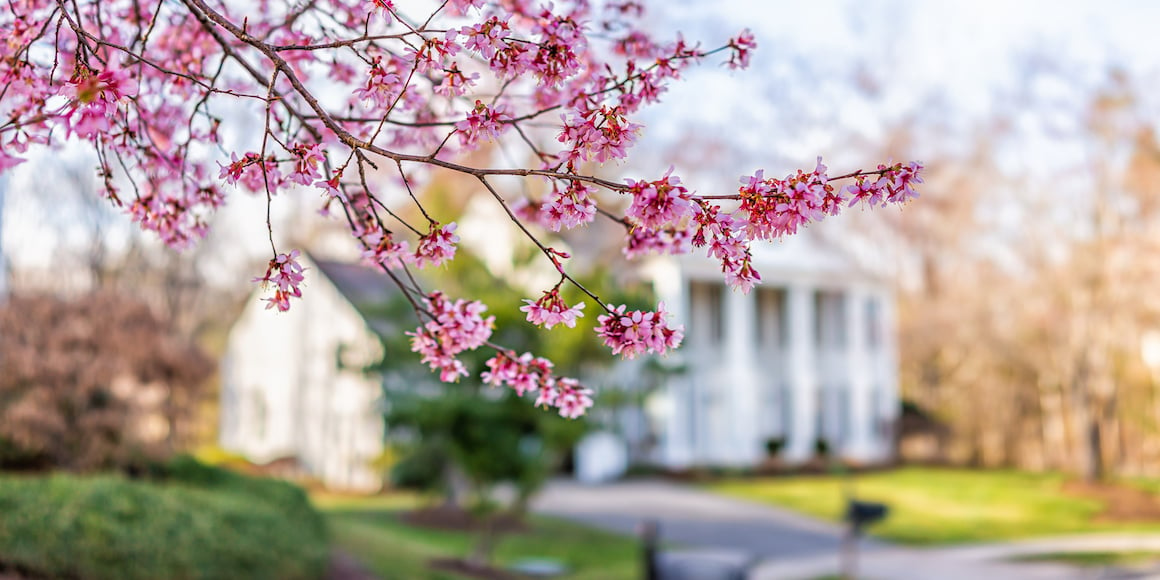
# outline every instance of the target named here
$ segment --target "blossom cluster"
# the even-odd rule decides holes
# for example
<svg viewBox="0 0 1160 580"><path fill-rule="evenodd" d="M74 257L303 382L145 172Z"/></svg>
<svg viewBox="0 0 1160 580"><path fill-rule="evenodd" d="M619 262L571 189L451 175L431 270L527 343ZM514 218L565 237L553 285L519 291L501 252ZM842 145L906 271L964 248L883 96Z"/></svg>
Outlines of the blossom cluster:
<svg viewBox="0 0 1160 580"><path fill-rule="evenodd" d="M747 293L760 280L760 276L752 265L752 254L748 243L743 237L740 223L733 214L723 212L720 205L699 201L694 219L696 226L691 243L696 247L707 247L708 256L719 260L727 285Z"/></svg>
<svg viewBox="0 0 1160 580"><path fill-rule="evenodd" d="M862 201L872 207L889 203L904 203L918 196L913 187L924 182L921 176L922 165L914 161L904 164L900 163L888 166L882 164L878 165L878 179L870 179L864 174L856 177L856 183L846 186L842 191L844 198L849 199L850 207Z"/></svg>
<svg viewBox="0 0 1160 580"><path fill-rule="evenodd" d="M801 225L838 213L841 207L841 197L834 192L834 187L828 183L827 169L819 157L815 170L808 173L800 171L783 179L765 178L761 169L750 177L742 178L742 186L739 190L741 201L738 216L743 222L746 235L749 239L770 240L795 233Z"/></svg>
<svg viewBox="0 0 1160 580"><path fill-rule="evenodd" d="M454 257L459 239L455 232L457 225L454 221L446 225L442 225L437 222L432 221L428 233L420 237L414 256L414 263L421 268L427 265L439 266Z"/></svg>
<svg viewBox="0 0 1160 580"><path fill-rule="evenodd" d="M60 94L68 99L68 103L61 115L67 132L85 138L90 138L100 133L108 132L111 127L111 119L116 113L118 107L126 103L129 98L136 95L137 89L128 71L120 68L107 68L101 71L95 71L81 64L62 88Z"/></svg>
<svg viewBox="0 0 1160 580"><path fill-rule="evenodd" d="M391 269L402 269L404 265L415 261L414 256L410 251L409 245L406 240L396 241L393 233L382 229L375 224L375 227L361 237L365 247L362 253L363 259L370 264Z"/></svg>
<svg viewBox="0 0 1160 580"><path fill-rule="evenodd" d="M599 316L596 331L613 353L630 359L643 354L663 354L679 346L683 338L684 326L670 327L666 317L663 301L656 311L644 311L636 310L626 313L627 305L620 305L610 309L609 313Z"/></svg>
<svg viewBox="0 0 1160 580"><path fill-rule="evenodd" d="M662 178L651 182L628 179L628 194L633 198L625 216L646 228L659 231L665 227L681 224L683 219L692 215L693 207L689 191L682 185L679 177L672 175L672 167Z"/></svg>
<svg viewBox="0 0 1160 580"><path fill-rule="evenodd" d="M535 301L525 298L526 305L519 309L527 314L527 321L550 330L556 324L562 324L570 328L575 328L577 318L583 317L582 310L586 305L582 302L570 307L563 301L559 295L560 286L558 285L549 291L544 292L542 297Z"/></svg>
<svg viewBox="0 0 1160 580"><path fill-rule="evenodd" d="M411 338L412 350L420 354L423 362L439 373L441 381L453 382L468 374L465 365L456 357L462 352L475 349L485 344L490 337L495 323L495 316L482 316L488 307L478 301L450 300L442 292L434 291L424 299L430 320L412 332L407 333Z"/></svg>
<svg viewBox="0 0 1160 580"><path fill-rule="evenodd" d="M581 108L571 115L561 115L562 129L557 140L570 146L561 156L571 166L576 166L583 162L592 161L603 163L607 161L623 159L627 156L627 149L634 144L642 129L641 125L628 119L622 107L616 106L603 106L596 108Z"/></svg>
<svg viewBox="0 0 1160 580"><path fill-rule="evenodd" d="M592 222L595 217L597 205L593 195L595 190L578 180L568 180L566 187L561 188L558 181L553 181L553 188L548 200L539 210L539 214L532 220L542 223L554 231L569 229Z"/></svg>
<svg viewBox="0 0 1160 580"><path fill-rule="evenodd" d="M493 357L486 362L487 370L481 376L485 384L496 386L508 385L520 396L530 393L536 393L536 406L556 407L560 415L567 418L576 418L582 416L593 404L592 391L584 387L576 380L571 378L557 377L553 374L553 364L549 360L526 353L517 357L511 352L501 350Z"/></svg>
<svg viewBox="0 0 1160 580"><path fill-rule="evenodd" d="M491 142L499 139L506 127L511 126L506 123L510 118L506 111L506 107L502 105L492 108L478 99L474 107L464 120L455 123L455 127L459 134L461 145L467 147L474 146L481 138L485 141Z"/></svg>
<svg viewBox="0 0 1160 580"><path fill-rule="evenodd" d="M292 250L291 252L277 255L269 261L265 275L252 280L264 287L272 287L274 292L272 296L263 300L268 302L267 309L275 308L282 312L290 309L290 297L302 297L300 286L304 279L304 269L298 261L300 254L298 250Z"/></svg>
<svg viewBox="0 0 1160 580"><path fill-rule="evenodd" d="M841 187L833 185L820 157L812 172L798 171L782 179L767 178L760 169L751 176L743 177L736 197L737 207L732 211L724 211L722 206L705 197L689 193L671 173L656 182L628 181L628 191L634 199L625 216L633 226L626 241L625 254L631 258L649 252L676 254L687 251L686 237L691 229L691 246L706 249L708 256L718 260L727 284L744 292L751 290L762 279L753 265L750 244L756 240L773 240L796 233L801 226L839 213L844 205L853 206L863 201L871 207L888 203L904 203L917 196L913 186L922 182L922 165L916 162L879 165L876 171L853 173L854 183Z"/></svg>

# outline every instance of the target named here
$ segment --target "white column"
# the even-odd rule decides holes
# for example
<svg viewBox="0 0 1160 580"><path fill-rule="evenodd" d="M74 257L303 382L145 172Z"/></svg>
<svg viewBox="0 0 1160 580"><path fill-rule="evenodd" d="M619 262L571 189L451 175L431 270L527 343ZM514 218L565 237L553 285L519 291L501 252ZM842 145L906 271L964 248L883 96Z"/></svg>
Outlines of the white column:
<svg viewBox="0 0 1160 580"><path fill-rule="evenodd" d="M817 405L816 340L814 333L815 316L814 309L814 289L810 286L799 284L791 284L788 289L789 330L787 356L788 376L792 391L790 396L792 408L790 429L785 454L788 461L802 461L810 458L814 452L814 444L817 437Z"/></svg>
<svg viewBox="0 0 1160 580"><path fill-rule="evenodd" d="M846 419L849 431L842 455L851 459L866 461L874 459L874 421L875 413L872 389L874 382L874 369L868 349L867 332L867 294L862 288L852 287L845 292L845 322L847 339L845 356L846 384L848 391L849 415Z"/></svg>
<svg viewBox="0 0 1160 580"><path fill-rule="evenodd" d="M763 444L760 433L760 422L763 409L758 379L756 348L756 302L754 293L745 294L738 291L731 291L726 287L724 301L725 344L724 357L727 384L723 385L729 416L726 439L728 449L720 450L719 456L728 463L741 466L751 466L760 461L763 455Z"/></svg>
<svg viewBox="0 0 1160 580"><path fill-rule="evenodd" d="M678 376L667 379L664 389L666 399L660 410L663 422L662 451L661 460L666 467L678 469L689 467L693 462L693 449L690 444L692 427L689 423L693 411L691 407L694 403L690 384L685 378Z"/></svg>
<svg viewBox="0 0 1160 580"><path fill-rule="evenodd" d="M692 463L694 451L690 444L691 426L689 420L695 404L691 387L687 378L677 375L668 378L663 388L663 401L656 415L662 422L658 427L661 432L660 457L665 466L672 468L684 468ZM689 347L687 335L692 306L688 290L688 279L684 276L675 260L653 260L646 265L646 274L650 277L659 300L664 301L671 325L684 325L686 329L686 340L681 349L668 354L667 363L679 366L687 357L683 351Z"/></svg>

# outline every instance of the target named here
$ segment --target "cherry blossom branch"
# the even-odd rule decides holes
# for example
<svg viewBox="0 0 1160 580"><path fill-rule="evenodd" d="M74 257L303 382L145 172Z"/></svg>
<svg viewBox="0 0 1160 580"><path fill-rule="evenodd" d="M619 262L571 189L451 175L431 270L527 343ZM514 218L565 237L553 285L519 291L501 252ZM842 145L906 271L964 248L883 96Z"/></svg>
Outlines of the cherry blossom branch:
<svg viewBox="0 0 1160 580"><path fill-rule="evenodd" d="M745 68L756 42L746 30L711 51L681 40L659 43L640 29L643 8L613 3L602 15L587 1L445 0L420 19L401 13L391 0L360 2L308 0L289 6L260 1L235 18L230 7L201 0L148 4L140 0L12 0L0 20L10 51L0 59L0 172L18 165L30 146L58 146L73 138L90 142L96 151L105 196L173 248L182 249L205 234L208 216L225 202L221 183L266 196L266 231L273 255L259 281L271 291L267 307L286 311L299 296L304 275L297 250L278 252L272 215L275 198L291 187L313 188L324 196L324 213L337 204L365 259L385 271L413 306L421 327L411 334L413 347L444 380L457 380L467 372L458 355L481 346L496 350L481 380L537 394L537 402L574 417L591 405L590 393L573 380L555 376L550 362L496 345L489 339L494 322L482 304L423 290L412 270L445 264L457 255L458 224L430 211L418 183L440 171L472 176L558 271L560 280L521 307L529 322L546 328L576 325L586 301L569 306L559 295L567 283L601 306L595 332L614 353L627 357L665 353L680 344L682 329L669 326L663 303L650 312L604 302L566 270L565 258L538 228L557 232L585 226L599 215L625 227L623 252L630 260L646 253L676 254L699 250L720 263L727 284L746 292L761 280L752 261L751 244L794 234L799 228L856 204L904 203L915 196L922 166L910 161L830 177L823 164L779 178L746 175L736 193L705 195L690 191L672 171L657 179L623 179L597 175L591 168L625 161L643 128L634 118L642 107L655 103L688 66L717 54L730 68ZM219 136L218 103L233 97L263 102L262 141L257 151L242 151ZM373 172L389 161L428 228L415 227L387 202ZM532 163L471 161L464 155L487 145L530 151ZM516 177L526 195L509 204L496 186L499 177ZM544 179L550 190L540 199L526 198L530 178ZM613 192L628 204L596 199L601 191ZM117 192L120 178L132 187L132 199Z"/></svg>
<svg viewBox="0 0 1160 580"><path fill-rule="evenodd" d="M611 312L611 307L607 306L601 299L573 277L567 273L559 259L570 257L564 253L545 246L538 238L529 231L522 221L517 218L503 198L487 180L486 176L477 176L480 182L505 211L509 218L517 227L552 263L563 279L567 281L585 294L604 309Z"/></svg>

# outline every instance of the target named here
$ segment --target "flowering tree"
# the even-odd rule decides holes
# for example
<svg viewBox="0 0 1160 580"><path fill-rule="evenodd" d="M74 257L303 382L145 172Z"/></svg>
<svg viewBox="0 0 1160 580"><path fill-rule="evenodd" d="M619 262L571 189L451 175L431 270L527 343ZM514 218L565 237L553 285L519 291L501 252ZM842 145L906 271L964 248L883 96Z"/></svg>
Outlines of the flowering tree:
<svg viewBox="0 0 1160 580"><path fill-rule="evenodd" d="M457 354L482 347L495 350L483 380L538 395L537 402L576 417L592 404L589 391L574 380L554 376L551 362L489 342L494 322L483 304L423 289L411 273L455 258L456 223L443 223L425 209L417 187L431 171L452 171L472 176L560 273L558 282L524 307L528 321L546 327L574 324L585 304L568 305L559 296L562 285L577 286L599 311L597 332L614 353L627 357L665 352L679 345L683 329L669 325L663 305L646 312L606 303L569 274L567 253L551 246L544 232L581 227L600 217L624 225L626 256L685 253L697 247L719 262L727 283L745 292L761 279L751 262L750 243L772 240L851 205L906 202L921 179L918 163L889 164L830 177L824 164L780 178L744 176L736 193L697 195L675 175L617 181L598 176L595 166L624 159L643 127L631 119L692 64L715 59L732 68L745 68L756 43L746 30L711 50L681 38L655 38L642 30L643 4L632 1L449 0L398 5L390 0L315 0L236 2L208 0L8 0L0 16L5 41L0 68L0 171L16 166L29 146L84 140L97 151L104 196L173 248L185 248L205 234L208 217L236 187L273 199L290 188L317 189L323 213L345 221L367 259L385 270L409 298L422 323L412 334L413 349L447 382L467 374ZM288 310L305 277L296 250L277 249L271 232L271 260L260 282L270 288L269 307ZM263 121L259 144L249 151L228 139L230 104L259 104ZM464 154L496 141L524 147L529 163L517 167L474 163ZM405 192L423 218L410 220L382 200L390 190ZM529 180L547 193L534 199L501 186L509 178Z"/></svg>

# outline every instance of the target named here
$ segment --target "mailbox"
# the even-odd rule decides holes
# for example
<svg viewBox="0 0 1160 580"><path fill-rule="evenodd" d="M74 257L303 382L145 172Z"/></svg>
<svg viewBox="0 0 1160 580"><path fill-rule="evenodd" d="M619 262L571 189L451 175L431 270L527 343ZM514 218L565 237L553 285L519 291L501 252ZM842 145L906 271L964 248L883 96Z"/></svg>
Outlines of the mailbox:
<svg viewBox="0 0 1160 580"><path fill-rule="evenodd" d="M887 505L880 503L849 500L846 515L846 520L850 525L855 534L860 534L864 528L885 518L888 514L889 510Z"/></svg>

